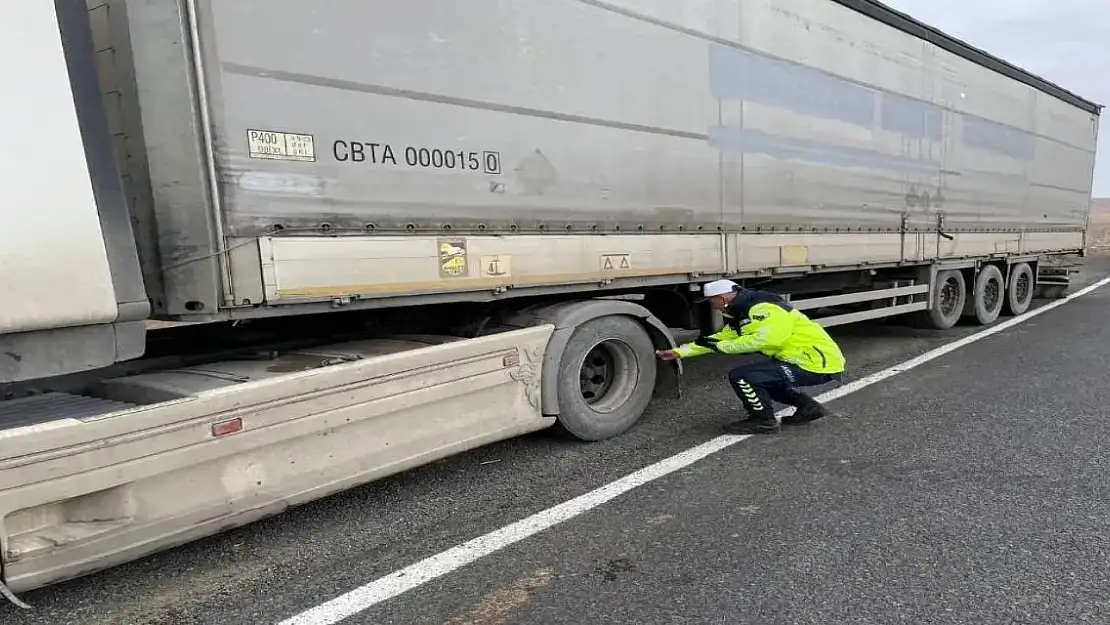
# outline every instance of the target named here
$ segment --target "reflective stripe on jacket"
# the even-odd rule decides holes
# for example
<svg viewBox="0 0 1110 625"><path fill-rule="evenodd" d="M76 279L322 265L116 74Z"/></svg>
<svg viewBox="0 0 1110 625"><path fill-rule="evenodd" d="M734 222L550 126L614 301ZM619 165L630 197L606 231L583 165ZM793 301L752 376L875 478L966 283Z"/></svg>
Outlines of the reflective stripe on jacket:
<svg viewBox="0 0 1110 625"><path fill-rule="evenodd" d="M787 303L775 297L748 297L744 300L761 299L749 306L747 301L736 302L740 306L730 306L726 314L730 322L720 331L708 337L715 341L718 352L728 354L759 353L797 366L809 372L831 374L844 372L846 361L839 347L823 328ZM691 342L674 349L681 359L712 353L716 350ZM745 314L737 320L738 313Z"/></svg>

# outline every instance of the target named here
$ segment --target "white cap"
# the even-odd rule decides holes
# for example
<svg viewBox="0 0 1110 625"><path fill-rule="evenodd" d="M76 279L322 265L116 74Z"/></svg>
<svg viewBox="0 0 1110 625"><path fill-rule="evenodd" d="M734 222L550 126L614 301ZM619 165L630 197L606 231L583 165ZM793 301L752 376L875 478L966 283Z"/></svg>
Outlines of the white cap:
<svg viewBox="0 0 1110 625"><path fill-rule="evenodd" d="M704 284L702 288L703 296L707 299L716 296L726 294L731 292L739 286L733 281L726 279L721 279Z"/></svg>

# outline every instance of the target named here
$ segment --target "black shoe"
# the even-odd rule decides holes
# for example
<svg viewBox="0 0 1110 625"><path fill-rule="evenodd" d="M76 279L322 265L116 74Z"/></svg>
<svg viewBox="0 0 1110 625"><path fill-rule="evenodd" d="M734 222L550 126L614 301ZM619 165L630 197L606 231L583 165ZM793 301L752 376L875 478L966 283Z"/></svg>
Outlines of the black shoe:
<svg viewBox="0 0 1110 625"><path fill-rule="evenodd" d="M826 408L822 406L820 408L807 410L801 409L797 409L794 414L782 417L782 423L788 425L799 425L809 423L833 414Z"/></svg>
<svg viewBox="0 0 1110 625"><path fill-rule="evenodd" d="M746 419L725 424L722 428L725 433L739 435L766 434L778 433L779 429L779 425L778 421L773 419L769 421L761 420L753 418Z"/></svg>
<svg viewBox="0 0 1110 625"><path fill-rule="evenodd" d="M796 408L794 414L782 417L782 423L786 425L798 425L815 421L832 414L825 406L805 394L796 391L792 391L792 400Z"/></svg>

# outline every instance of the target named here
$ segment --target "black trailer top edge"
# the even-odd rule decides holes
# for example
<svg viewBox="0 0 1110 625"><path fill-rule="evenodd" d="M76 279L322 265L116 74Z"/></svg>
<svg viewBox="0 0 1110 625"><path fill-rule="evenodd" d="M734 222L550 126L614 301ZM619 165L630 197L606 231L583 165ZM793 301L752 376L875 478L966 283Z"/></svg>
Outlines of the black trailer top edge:
<svg viewBox="0 0 1110 625"><path fill-rule="evenodd" d="M908 15L892 8L878 0L833 0L834 2L931 43L946 51L1044 92L1072 105L1095 115L1099 115L1103 106L1080 96L1060 86L943 32Z"/></svg>

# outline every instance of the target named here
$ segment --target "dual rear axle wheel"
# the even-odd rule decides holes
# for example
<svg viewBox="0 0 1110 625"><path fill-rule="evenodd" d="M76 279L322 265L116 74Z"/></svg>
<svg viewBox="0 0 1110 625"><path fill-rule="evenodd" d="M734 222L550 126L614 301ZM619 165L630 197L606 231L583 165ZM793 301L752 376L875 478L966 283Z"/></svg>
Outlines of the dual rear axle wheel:
<svg viewBox="0 0 1110 625"><path fill-rule="evenodd" d="M969 290L963 271L957 270L945 270L938 273L934 288L934 304L932 308L922 313L922 320L927 326L938 329L946 329L952 327L965 315L981 325L988 325L997 320L1000 315L1020 315L1028 310L1032 302L1034 292L1035 278L1032 267L1026 262L1012 265L1008 279L996 265L983 265L975 275L974 283Z"/></svg>

